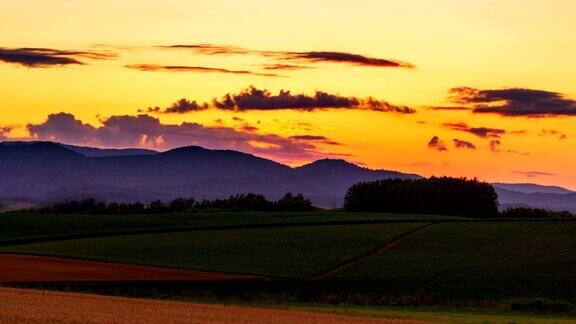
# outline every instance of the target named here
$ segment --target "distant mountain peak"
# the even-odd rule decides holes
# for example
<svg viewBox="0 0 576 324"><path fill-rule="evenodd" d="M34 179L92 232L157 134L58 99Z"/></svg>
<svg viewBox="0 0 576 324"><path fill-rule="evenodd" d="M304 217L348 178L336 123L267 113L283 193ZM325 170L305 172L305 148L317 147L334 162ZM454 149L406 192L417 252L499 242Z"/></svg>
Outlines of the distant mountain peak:
<svg viewBox="0 0 576 324"><path fill-rule="evenodd" d="M349 166L360 167L355 164L350 162L343 159L334 159L327 158L323 159L320 159L308 164L303 166Z"/></svg>

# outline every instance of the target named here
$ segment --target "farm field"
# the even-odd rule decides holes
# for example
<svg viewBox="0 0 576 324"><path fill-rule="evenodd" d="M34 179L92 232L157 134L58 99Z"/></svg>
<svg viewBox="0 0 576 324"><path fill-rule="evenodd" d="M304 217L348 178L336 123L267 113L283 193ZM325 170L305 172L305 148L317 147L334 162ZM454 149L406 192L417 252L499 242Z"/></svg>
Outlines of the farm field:
<svg viewBox="0 0 576 324"><path fill-rule="evenodd" d="M414 215L319 213L229 213L225 214L169 215L132 215L95 215L93 227L74 227L75 217L92 217L88 215L61 215L50 221L41 236L33 237L31 233L39 233L40 228L11 232L14 222L2 229L10 238L0 243L0 281L20 276L13 286L84 292L108 295L216 303L280 306L314 304L323 309L329 304L355 305L352 314L450 322L452 309L439 316L436 311L427 312L428 306L449 307L478 307L528 311L551 312L550 317L573 314L576 309L576 222L549 220L473 220ZM387 308L384 316L381 306L422 306L421 317L405 317L398 308ZM459 314L457 322L468 323L483 318L483 314ZM495 314L494 321L510 322ZM337 307L334 312L351 311L347 308ZM52 276L50 280L39 280L43 275ZM139 231L149 228L159 232ZM63 232L74 234L62 237Z"/></svg>
<svg viewBox="0 0 576 324"><path fill-rule="evenodd" d="M0 213L0 244L10 244L17 240L35 239L41 241L53 238L82 237L88 237L106 233L113 235L137 233L150 230L168 232L193 228L214 227L255 226L275 224L285 224L335 222L388 222L423 221L457 220L462 218L455 217L428 215L405 215L376 213L372 214L368 213L317 212L303 213L271 213L257 212L235 213L221 213L165 214L124 215L120 214L106 215L44 214L24 213Z"/></svg>
<svg viewBox="0 0 576 324"><path fill-rule="evenodd" d="M446 294L466 294L470 297L488 297L493 298L512 293L535 297L566 298L574 299L573 290L576 286L576 223L566 223L548 222L537 223L528 221L524 222L453 223L436 224L420 231L415 235L398 243L396 247L384 253L376 255L368 261L358 263L333 277L340 279L377 282L394 290L402 284L406 290L411 288Z"/></svg>
<svg viewBox="0 0 576 324"><path fill-rule="evenodd" d="M338 275L348 278L376 278L389 277L393 278L412 277L436 277L448 275L453 278L472 279L482 278L491 279L498 277L522 277L538 279L557 278L576 279L576 241L576 223L541 223L527 222L505 223L451 223L437 224L421 230L417 234L401 242L392 250L376 256L368 262L362 263L348 269Z"/></svg>
<svg viewBox="0 0 576 324"><path fill-rule="evenodd" d="M360 317L297 311L252 308L248 307L224 306L124 298L68 293L10 289L2 288L0 292L0 323L7 323L23 322L28 323L157 323L163 322L184 323L284 323L304 322L309 323L418 323L417 321L401 320L371 317Z"/></svg>
<svg viewBox="0 0 576 324"><path fill-rule="evenodd" d="M394 224L319 226L309 226L282 228L248 229L141 235L134 235L61 241L2 247L0 252L35 254L72 257L115 262L197 269L215 271L254 274L290 278L308 278L341 262L369 252L406 232L422 226L427 223L396 223Z"/></svg>
<svg viewBox="0 0 576 324"><path fill-rule="evenodd" d="M564 324L573 323L573 318L559 315L529 314L498 310L396 307L312 305L270 305L255 307L240 305L217 305L202 303L178 302L116 297L25 289L0 288L0 323L15 322L38 323L52 322L65 323L92 322L106 323L131 322L145 323L168 322L217 323L227 322L242 323L372 323L404 324L429 323L451 323L455 322L463 324L484 323Z"/></svg>
<svg viewBox="0 0 576 324"><path fill-rule="evenodd" d="M0 283L30 283L37 282L48 283L79 282L83 283L94 282L140 282L149 281L160 282L165 281L169 282L178 281L216 281L239 280L263 280L257 276L210 272L188 269L176 269L172 268L143 266L80 260L76 259L26 255L0 255Z"/></svg>

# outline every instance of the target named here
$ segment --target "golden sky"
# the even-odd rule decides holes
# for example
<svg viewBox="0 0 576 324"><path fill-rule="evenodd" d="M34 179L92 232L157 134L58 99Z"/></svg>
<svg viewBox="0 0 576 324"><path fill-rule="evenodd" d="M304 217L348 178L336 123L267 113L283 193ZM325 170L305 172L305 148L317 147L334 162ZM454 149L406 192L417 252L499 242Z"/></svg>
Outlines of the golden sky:
<svg viewBox="0 0 576 324"><path fill-rule="evenodd" d="M469 176L491 181L557 184L576 189L576 173L573 166L576 156L576 64L572 63L576 53L576 2L569 0L470 0L408 0L404 1L368 0L265 1L113 0L0 0L0 139L49 139L79 144L122 147L141 146L164 150L183 144L238 149L297 166L321 157L343 158L370 167L433 175ZM358 101L340 108L317 106L297 107L283 106L216 108L211 99L239 93L250 86L269 91L273 97L282 89L291 91L290 99L300 94L313 99L316 91ZM209 108L180 113L162 113L181 98L209 103ZM366 103L368 96L391 105L379 110ZM409 107L414 113L402 113L389 107ZM435 110L430 107L460 107L460 110ZM455 92L450 89L468 87L475 90ZM147 107L160 107L160 112L148 112ZM188 45L184 48L168 48L173 45ZM270 69L275 64L284 69Z"/></svg>

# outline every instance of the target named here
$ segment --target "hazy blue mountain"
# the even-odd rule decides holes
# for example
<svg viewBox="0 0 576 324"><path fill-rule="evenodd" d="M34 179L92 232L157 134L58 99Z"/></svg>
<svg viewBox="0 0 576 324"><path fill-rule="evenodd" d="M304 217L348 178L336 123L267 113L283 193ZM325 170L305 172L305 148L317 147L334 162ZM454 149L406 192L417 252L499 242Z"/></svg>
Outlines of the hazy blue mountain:
<svg viewBox="0 0 576 324"><path fill-rule="evenodd" d="M0 197L30 199L40 202L82 198L92 196L110 201L149 201L155 199L170 199L181 196L190 196L199 199L225 197L233 194L249 192L261 193L272 199L277 199L287 192L302 193L321 206L340 206L348 187L357 182L395 177L404 178L415 178L419 176L390 171L365 169L342 160L322 160L298 168L294 168L269 160L243 153L229 150L211 150L193 146L180 148L161 153L129 155L122 154L110 156L99 151L62 145L58 143L42 142L10 143L6 142L0 145Z"/></svg>
<svg viewBox="0 0 576 324"><path fill-rule="evenodd" d="M576 213L576 193L567 193L563 194L553 193L545 193L537 192L528 194L526 193L503 189L499 187L494 187L499 197L500 209L505 209L511 207L521 206L546 209L562 211L567 210Z"/></svg>
<svg viewBox="0 0 576 324"><path fill-rule="evenodd" d="M511 191L519 192L527 194L540 193L565 194L573 193L575 192L562 187L556 186L547 186L535 184L527 183L493 183L493 186L506 190Z"/></svg>
<svg viewBox="0 0 576 324"><path fill-rule="evenodd" d="M100 157L121 156L144 155L154 155L160 153L153 150L133 148L123 149L106 149L78 146L64 144L60 144L63 146L83 155L87 157Z"/></svg>
<svg viewBox="0 0 576 324"><path fill-rule="evenodd" d="M53 143L64 147L81 154L87 157L99 157L120 156L143 155L153 155L159 152L152 150L135 148L121 149L106 149L71 145L59 143ZM40 143L51 143L53 142L33 141L6 141L4 142L0 142L0 146L12 146L10 147L25 146L32 145Z"/></svg>
<svg viewBox="0 0 576 324"><path fill-rule="evenodd" d="M172 199L180 196L211 199L225 197L233 194L251 192L264 194L270 199L277 199L287 192L302 193L319 206L330 207L340 207L348 187L357 182L390 178L417 179L421 176L393 171L368 169L343 160L324 159L296 168L241 152L226 150L211 150L195 146L179 148L165 152L158 152L142 150L102 150L84 147L73 147L53 142L1 142L0 147L0 201L45 202L92 197L109 201L149 201L157 199ZM527 206L559 210L570 210L576 212L576 193L559 187L550 187L531 184L495 184L501 206L505 208L511 206Z"/></svg>

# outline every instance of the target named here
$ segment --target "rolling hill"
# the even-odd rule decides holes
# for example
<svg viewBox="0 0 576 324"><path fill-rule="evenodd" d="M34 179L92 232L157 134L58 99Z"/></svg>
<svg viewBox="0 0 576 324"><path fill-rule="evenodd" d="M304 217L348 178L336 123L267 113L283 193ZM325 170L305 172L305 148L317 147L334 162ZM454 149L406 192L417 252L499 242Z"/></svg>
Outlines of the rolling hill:
<svg viewBox="0 0 576 324"><path fill-rule="evenodd" d="M392 178L418 178L418 175L382 170L367 169L342 160L320 160L298 168L294 168L269 160L232 150L211 150L194 146L179 148L162 153L134 150L111 150L71 147L51 142L5 142L0 145L0 197L11 200L19 199L37 202L44 202L91 197L111 201L148 201L156 199L170 199L182 196L211 199L247 192L261 193L272 199L277 199L287 192L302 193L319 206L336 207L341 205L348 187L356 182Z"/></svg>
<svg viewBox="0 0 576 324"><path fill-rule="evenodd" d="M182 147L165 152L137 149L105 149L73 146L51 142L1 142L0 147L0 200L12 204L20 202L37 203L92 197L109 201L150 201L158 199L172 199L180 196L211 199L226 197L233 194L251 192L264 194L270 199L277 199L287 192L302 193L319 206L334 208L342 206L344 196L350 185L362 181L370 181L390 178L417 179L419 175L386 170L375 170L361 167L343 160L324 159L296 168L241 152L226 150L211 150L196 146ZM513 206L527 206L547 209L576 211L576 192L560 187L531 184L516 184L494 183L501 209Z"/></svg>

